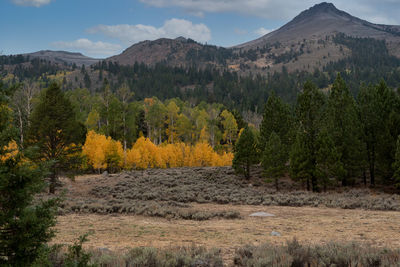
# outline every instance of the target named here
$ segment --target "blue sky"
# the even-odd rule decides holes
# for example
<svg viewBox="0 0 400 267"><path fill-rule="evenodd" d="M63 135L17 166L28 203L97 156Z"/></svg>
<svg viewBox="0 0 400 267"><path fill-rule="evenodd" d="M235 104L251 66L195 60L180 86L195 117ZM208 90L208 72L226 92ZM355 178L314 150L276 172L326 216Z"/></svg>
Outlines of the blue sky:
<svg viewBox="0 0 400 267"><path fill-rule="evenodd" d="M201 42L227 47L245 42L254 39L280 27L302 11L322 1L307 0L179 0L0 0L0 53L5 55L32 52L46 49L79 52L89 56L102 58L117 54L136 42L164 37L171 38L182 36ZM358 17L375 23L392 24L400 25L400 0L331 0L336 7Z"/></svg>

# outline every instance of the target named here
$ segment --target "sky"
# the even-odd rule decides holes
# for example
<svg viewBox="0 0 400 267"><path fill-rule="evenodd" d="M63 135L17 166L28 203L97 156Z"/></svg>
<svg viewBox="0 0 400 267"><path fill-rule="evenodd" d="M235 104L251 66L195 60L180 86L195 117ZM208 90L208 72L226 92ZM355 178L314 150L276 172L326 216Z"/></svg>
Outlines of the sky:
<svg viewBox="0 0 400 267"><path fill-rule="evenodd" d="M322 1L308 0L153 0L0 0L0 54L4 55L26 53L42 50L62 50L74 52L80 52L88 56L99 58L104 58L121 53L125 49L135 43L146 40L154 40L160 38L175 38L181 36L193 39L199 42L227 47L250 41L282 26L302 11ZM338 8L358 17L374 23L400 25L400 0L332 0L331 2Z"/></svg>

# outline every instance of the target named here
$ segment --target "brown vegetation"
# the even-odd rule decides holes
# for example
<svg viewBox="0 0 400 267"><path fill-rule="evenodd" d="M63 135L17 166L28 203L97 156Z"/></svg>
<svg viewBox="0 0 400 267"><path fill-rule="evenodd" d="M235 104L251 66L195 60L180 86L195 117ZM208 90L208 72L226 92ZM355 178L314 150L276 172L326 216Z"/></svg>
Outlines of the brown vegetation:
<svg viewBox="0 0 400 267"><path fill-rule="evenodd" d="M189 262L189 252L173 249L178 246L186 247L201 246L205 248L203 255L214 255L217 259L222 258L225 264L233 262L234 257L238 266L244 266L278 259L261 257L263 249L275 250L288 260L295 258L284 245L295 237L303 244L317 244L325 246L312 248L313 261L318 251L325 251L324 257L335 257L336 252L342 255L350 245L346 245L327 255L330 242L344 243L354 241L368 247L384 247L395 248L400 247L400 233L398 223L400 219L399 196L359 189L342 192L334 192L317 194L301 191L289 180L282 180L282 188L291 188L292 191L275 192L273 185L265 184L262 179L254 178L248 182L235 175L231 167L207 167L201 168L155 169L128 172L112 175L90 175L77 177L75 181L63 180L63 186L67 191L56 229L58 233L53 243L72 243L78 236L88 232L93 232L85 246L95 251L100 258L110 260L111 264L119 264L122 254L126 255L131 247L155 247L139 253L151 254L158 260L162 260L166 251L174 251ZM381 255L378 250L355 247L353 251L347 254L351 259L357 251L375 251L370 255ZM250 217L250 213L261 211L272 213L276 216L264 218ZM207 250L218 247L220 254L213 254ZM271 231L278 231L282 236L270 236ZM255 170L255 176L260 176L260 170ZM100 248L106 248L101 252L96 252ZM252 257L246 254L250 249ZM300 251L308 251L305 246Z"/></svg>
<svg viewBox="0 0 400 267"><path fill-rule="evenodd" d="M66 196L66 200L62 206L61 213L88 213L107 214L111 213L132 214L170 218L202 220L218 217L223 218L239 218L235 210L213 213L208 211L200 212L193 209L193 203L208 203L242 205L285 206L299 207L304 206L351 209L384 210L400 211L400 196L371 191L367 189L352 189L341 192L313 193L300 190L288 180L282 182L281 188L290 188L290 191L275 191L272 185L264 183L262 178L246 181L235 174L231 167L204 167L200 168L152 169L140 171L132 171L109 176L93 176L78 178L75 182L65 181L65 186L69 191ZM260 170L255 170L255 175L260 176Z"/></svg>

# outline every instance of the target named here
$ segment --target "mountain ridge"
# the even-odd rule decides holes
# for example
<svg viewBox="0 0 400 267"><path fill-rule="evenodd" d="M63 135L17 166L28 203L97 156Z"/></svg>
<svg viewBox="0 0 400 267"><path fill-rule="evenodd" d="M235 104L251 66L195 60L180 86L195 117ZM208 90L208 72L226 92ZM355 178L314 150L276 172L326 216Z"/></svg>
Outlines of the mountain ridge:
<svg viewBox="0 0 400 267"><path fill-rule="evenodd" d="M300 13L287 23L278 29L254 40L228 48L198 43L193 40L182 37L173 39L163 38L151 41L147 40L136 43L125 49L122 53L103 59L108 62L113 62L123 65L133 65L138 62L150 66L160 63L175 67L191 67L204 68L208 66L243 73L262 73L280 71L284 65L289 71L320 69L331 62L337 61L347 57L351 54L351 48L335 43L334 36L340 33L354 37L371 38L385 41L390 54L400 58L400 26L394 25L375 24L356 17L344 11L337 9L332 3L322 2ZM96 64L100 60L87 57L79 53L46 50L33 53L23 54L63 64L89 65Z"/></svg>

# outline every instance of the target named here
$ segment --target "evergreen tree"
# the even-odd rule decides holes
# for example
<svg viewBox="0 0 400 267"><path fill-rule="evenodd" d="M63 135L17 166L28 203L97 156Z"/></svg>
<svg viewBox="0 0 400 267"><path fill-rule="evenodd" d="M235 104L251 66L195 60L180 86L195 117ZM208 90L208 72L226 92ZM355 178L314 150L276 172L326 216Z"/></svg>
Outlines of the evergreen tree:
<svg viewBox="0 0 400 267"><path fill-rule="evenodd" d="M325 102L325 96L318 90L314 84L308 81L304 85L303 92L299 95L296 109L296 113L299 126L295 144L292 148L291 155L291 174L298 178L306 179L308 191L310 188L310 181L313 191L318 191L317 170L317 153L318 149L317 142L323 117L323 109Z"/></svg>
<svg viewBox="0 0 400 267"><path fill-rule="evenodd" d="M275 183L276 190L279 190L278 184L278 180L284 175L286 170L287 154L284 148L278 135L274 132L272 132L270 137L268 141L265 146L262 157L262 164L264 171L264 175L268 178L273 179Z"/></svg>
<svg viewBox="0 0 400 267"><path fill-rule="evenodd" d="M30 127L28 130L27 144L38 146L40 153L40 160L49 161L54 161L51 170L49 193L54 193L58 174L61 170L68 170L72 167L78 151L85 138L86 132L84 125L76 121L76 117L70 102L65 96L58 85L56 83L52 83L43 94L39 102L33 112L30 119Z"/></svg>
<svg viewBox="0 0 400 267"><path fill-rule="evenodd" d="M35 194L39 193L43 189L45 169L43 165L34 165L22 159L22 155L16 149L9 146L16 136L11 123L11 113L2 87L0 83L0 265L5 266L31 266L44 250L46 244L54 235L54 230L51 229L55 224L56 207L59 200L54 199L38 202L33 200Z"/></svg>
<svg viewBox="0 0 400 267"><path fill-rule="evenodd" d="M400 189L400 136L399 134L396 145L395 161L393 164L394 174L393 176L394 180L394 184L396 188Z"/></svg>
<svg viewBox="0 0 400 267"><path fill-rule="evenodd" d="M371 185L375 185L376 179L376 173L380 174L383 178L392 176L391 164L393 163L394 159L396 139L399 133L398 126L396 122L398 115L398 97L383 81L374 86L362 87L358 96L358 101L359 111L362 128L362 139L365 145L366 157L368 162Z"/></svg>
<svg viewBox="0 0 400 267"><path fill-rule="evenodd" d="M291 148L290 153L290 174L291 178L302 183L306 183L306 187L309 192L310 188L310 182L313 176L316 177L315 169L313 165L311 160L312 158L312 154L309 148L306 143L306 136L304 132L298 131L294 142Z"/></svg>
<svg viewBox="0 0 400 267"><path fill-rule="evenodd" d="M249 124L245 121L244 121L243 117L240 112L236 109L235 108L232 112L233 115L237 123L238 132L242 129L243 129Z"/></svg>
<svg viewBox="0 0 400 267"><path fill-rule="evenodd" d="M322 130L318 137L317 142L317 147L318 147L316 159L317 159L316 172L317 179L319 184L323 184L322 185L325 192L327 188L331 184L332 178L337 177L343 177L345 172L344 171L343 165L340 159L340 153L336 149L334 142L333 142L330 134L326 130Z"/></svg>
<svg viewBox="0 0 400 267"><path fill-rule="evenodd" d="M288 147L290 147L293 137L293 119L291 111L289 105L283 102L280 97L276 96L274 92L272 92L268 99L264 109L263 119L260 128L260 148L262 152L271 135L274 131L279 137L282 143L284 150L287 151Z"/></svg>
<svg viewBox="0 0 400 267"><path fill-rule="evenodd" d="M251 174L250 172L251 166L259 162L257 150L257 141L254 133L249 127L245 127L237 142L236 141L235 149L234 158L232 162L232 166L237 173L245 174L244 175L248 180Z"/></svg>
<svg viewBox="0 0 400 267"><path fill-rule="evenodd" d="M361 153L361 137L360 135L361 129L355 102L353 97L350 94L349 90L341 76L338 74L328 98L326 126L333 142L336 151L341 156L338 159L343 167L343 171L337 172L341 174L338 178L342 183L343 187L354 182L354 178L359 174L362 166Z"/></svg>

